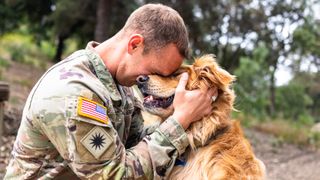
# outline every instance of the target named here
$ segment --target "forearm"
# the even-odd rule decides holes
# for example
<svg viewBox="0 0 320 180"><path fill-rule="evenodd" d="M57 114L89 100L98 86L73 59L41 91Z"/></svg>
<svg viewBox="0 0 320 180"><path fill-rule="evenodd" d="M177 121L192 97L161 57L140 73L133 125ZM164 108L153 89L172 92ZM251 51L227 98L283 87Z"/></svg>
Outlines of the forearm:
<svg viewBox="0 0 320 180"><path fill-rule="evenodd" d="M144 126L144 120L139 109L134 113L130 127L129 134L126 143L126 148L130 148L138 143L147 135L149 135L155 131L155 129L159 127L159 125L157 124L148 126Z"/></svg>
<svg viewBox="0 0 320 180"><path fill-rule="evenodd" d="M103 163L85 165L87 168L79 168L83 170L74 172L81 178L90 178L97 179L101 177L104 179L113 179L130 178L128 179L142 178L153 179L163 177L170 173L176 158L183 153L188 144L187 136L182 127L178 124L176 120L170 118L162 124L155 132L150 135L148 135L140 142L135 146L126 150L121 144L116 150L116 156L110 160ZM76 167L85 166L80 163L73 162L70 164L74 170L80 169ZM93 172L86 175L84 171L88 172L90 168L92 170L97 169Z"/></svg>

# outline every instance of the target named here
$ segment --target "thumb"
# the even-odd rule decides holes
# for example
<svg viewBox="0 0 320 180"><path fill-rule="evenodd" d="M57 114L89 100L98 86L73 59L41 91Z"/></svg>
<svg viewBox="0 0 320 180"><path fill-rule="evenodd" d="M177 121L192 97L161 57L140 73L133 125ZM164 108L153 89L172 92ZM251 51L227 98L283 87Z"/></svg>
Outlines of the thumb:
<svg viewBox="0 0 320 180"><path fill-rule="evenodd" d="M176 90L180 90L181 91L185 90L185 87L187 83L188 79L188 73L183 73L181 76L181 77L177 86Z"/></svg>

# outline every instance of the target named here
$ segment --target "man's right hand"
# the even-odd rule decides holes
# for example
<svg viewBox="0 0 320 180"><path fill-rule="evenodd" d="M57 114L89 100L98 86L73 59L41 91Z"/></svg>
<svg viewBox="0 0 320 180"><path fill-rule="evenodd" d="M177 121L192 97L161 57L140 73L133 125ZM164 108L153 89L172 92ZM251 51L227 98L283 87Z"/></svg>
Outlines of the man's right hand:
<svg viewBox="0 0 320 180"><path fill-rule="evenodd" d="M183 73L176 89L174 100L173 102L174 112L172 116L181 124L184 129L187 129L192 122L199 120L203 117L210 114L212 111L212 96L217 96L217 89L201 90L199 89L190 91L185 89L188 79L188 75L187 73Z"/></svg>

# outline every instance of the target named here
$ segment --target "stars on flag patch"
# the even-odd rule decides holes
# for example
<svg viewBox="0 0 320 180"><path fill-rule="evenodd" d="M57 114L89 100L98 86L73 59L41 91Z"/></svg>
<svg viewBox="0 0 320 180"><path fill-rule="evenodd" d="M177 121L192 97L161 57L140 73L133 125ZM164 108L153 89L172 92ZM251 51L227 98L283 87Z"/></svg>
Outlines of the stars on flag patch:
<svg viewBox="0 0 320 180"><path fill-rule="evenodd" d="M80 98L79 96L77 109L78 115L90 118L91 119L101 122L105 124L108 124L107 109L106 107L98 103L88 99L81 97Z"/></svg>
<svg viewBox="0 0 320 180"><path fill-rule="evenodd" d="M85 148L97 159L99 159L101 156L109 147L113 142L111 136L102 128L98 126L96 126L85 135L80 141Z"/></svg>

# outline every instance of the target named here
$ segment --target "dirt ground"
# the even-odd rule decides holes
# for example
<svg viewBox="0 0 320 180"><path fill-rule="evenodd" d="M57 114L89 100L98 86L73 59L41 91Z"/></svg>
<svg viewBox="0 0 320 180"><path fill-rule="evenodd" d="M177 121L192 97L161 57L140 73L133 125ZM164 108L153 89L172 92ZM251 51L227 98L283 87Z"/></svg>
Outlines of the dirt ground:
<svg viewBox="0 0 320 180"><path fill-rule="evenodd" d="M245 133L248 138L253 146L254 151L257 157L265 163L267 171L267 179L270 180L320 180L320 173L319 169L320 165L320 152L306 148L300 148L296 146L289 144L278 144L276 138L269 134L264 133L254 130L250 129L246 129Z"/></svg>
<svg viewBox="0 0 320 180"><path fill-rule="evenodd" d="M265 164L267 169L267 180L320 180L320 171L318 170L320 166L320 152L305 148L300 148L296 146L288 144L279 144L276 138L271 135L267 134L251 129L245 129L245 133L253 146L256 156L262 160ZM18 126L23 106L27 96L33 85L43 72L43 70L37 70L25 65L13 64L4 72L5 80L10 83L10 92L11 104L7 103L6 110L7 115L6 118L6 132L9 133L14 134L15 132L12 127ZM15 137L14 135L6 135L1 137L2 141L0 145L0 179L2 179L5 172L5 168L8 162Z"/></svg>

